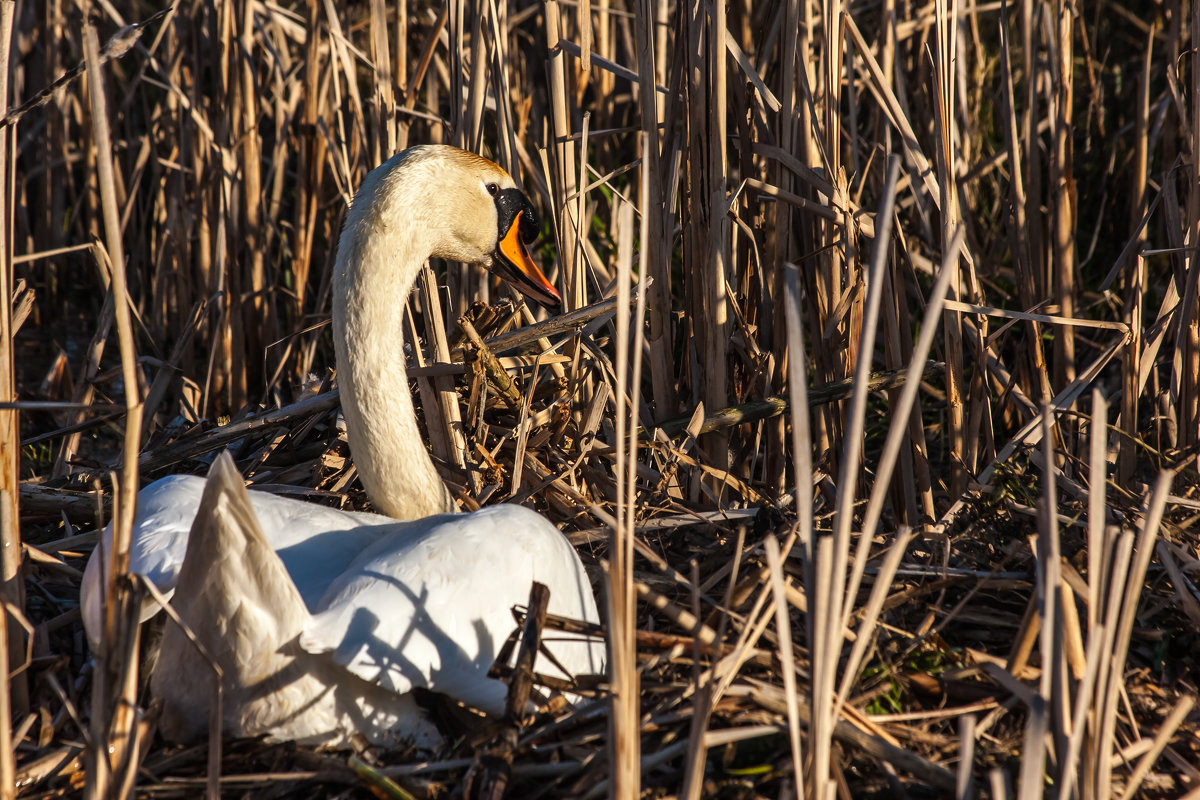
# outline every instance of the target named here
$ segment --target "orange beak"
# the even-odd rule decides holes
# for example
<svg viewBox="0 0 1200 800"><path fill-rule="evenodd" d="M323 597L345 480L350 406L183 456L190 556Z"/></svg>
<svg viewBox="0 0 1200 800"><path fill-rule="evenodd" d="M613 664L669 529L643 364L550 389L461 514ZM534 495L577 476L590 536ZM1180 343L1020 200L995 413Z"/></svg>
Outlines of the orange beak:
<svg viewBox="0 0 1200 800"><path fill-rule="evenodd" d="M561 297L556 289L533 261L525 242L533 239L537 232L528 230L522 232L522 223L526 221L527 213L522 210L517 213L508 229L499 240L495 254L493 267L502 277L524 294L549 309L557 309L561 304Z"/></svg>

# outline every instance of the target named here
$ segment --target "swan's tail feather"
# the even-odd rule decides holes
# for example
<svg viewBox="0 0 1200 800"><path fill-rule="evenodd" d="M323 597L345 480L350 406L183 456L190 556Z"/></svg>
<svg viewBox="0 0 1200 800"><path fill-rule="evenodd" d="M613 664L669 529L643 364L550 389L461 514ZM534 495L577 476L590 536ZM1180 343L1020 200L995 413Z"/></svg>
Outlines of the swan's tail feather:
<svg viewBox="0 0 1200 800"><path fill-rule="evenodd" d="M228 453L223 452L211 467L203 495L192 528L176 591L194 596L198 590L211 600L244 612L269 608L274 625L292 629L289 639L308 618L308 612L286 569L263 532L242 479ZM215 579L219 576L240 580L236 585L223 585Z"/></svg>
<svg viewBox="0 0 1200 800"><path fill-rule="evenodd" d="M241 478L227 452L213 463L193 525L172 604L178 614L223 670L225 728L235 735L249 735L287 723L277 717L275 701L255 702L256 698L288 699L290 688L303 693L306 681L294 679L294 657L286 652L308 618L307 610L286 569L264 536ZM207 731L213 668L176 625L169 623L163 637L161 658L152 678L152 691L163 700L162 732L170 739L184 741L196 739Z"/></svg>

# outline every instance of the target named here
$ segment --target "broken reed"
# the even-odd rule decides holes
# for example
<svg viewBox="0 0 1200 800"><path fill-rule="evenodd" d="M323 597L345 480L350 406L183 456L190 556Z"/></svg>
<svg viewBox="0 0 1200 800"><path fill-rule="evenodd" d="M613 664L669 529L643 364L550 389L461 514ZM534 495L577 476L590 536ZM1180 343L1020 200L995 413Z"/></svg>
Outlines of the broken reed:
<svg viewBox="0 0 1200 800"><path fill-rule="evenodd" d="M941 530L973 479L983 483L1039 437L1064 476L1094 489L1105 485L1095 454L1112 451L1126 498L1200 439L1200 337L1195 243L1200 217L1194 157L1200 125L1200 17L1185 25L1183 3L1164 4L1155 23L1078 17L1071 2L968 8L943 0L919 9L738 1L711 6L650 1L373 3L360 6L186 2L89 60L96 67L11 124L12 226L4 251L38 294L23 338L4 340L23 396L125 403L125 462L175 418L210 418L293 401L333 363L327 331L330 262L345 205L363 175L395 150L417 142L447 142L487 153L520 179L542 209L568 311L629 290L633 280L651 276L645 314L592 330L609 363L573 339L561 351L572 360L539 370L565 382L573 426L607 436L686 413L791 394L791 414L704 435L683 445L690 463L657 449L630 452L644 469L684 464L679 483L650 486L618 449L615 463L592 454L591 475L568 488L619 522L611 554L613 597L631 598L633 511L726 508L793 495L799 517L797 539L809 609L791 639L817 654L809 686L784 685L788 718L800 715L799 692L819 711L792 753L818 795L828 786L836 715L859 676L845 665L847 621L866 608L857 632L866 648L883 596L858 597L867 557L899 559L905 536L873 539L888 506L887 530ZM48 20L28 5L14 19L13 87L27 95L85 61L83 30L59 6ZM497 288L476 271L453 266L426 275L410 305L416 363L446 361L465 300ZM433 451L472 476L481 458L452 377L427 372L416 379ZM927 352L947 365L943 381L889 390L883 420L866 395L804 411L803 387L861 378L869 369L924 366ZM1130 550L1103 541L1105 507L1091 505L1087 636L1103 629L1105 653L1120 653L1117 606L1098 607L1114 551L1147 559L1149 539ZM115 444L74 431L25 454L24 476L64 478L82 456L110 468L122 462ZM1065 619L1048 605L1057 533L1049 516L1038 526L1039 618L1055 632ZM1091 668L1072 702L1113 724L1112 680ZM814 463L829 477L835 538L817 536L812 526ZM1119 409L1084 428L1073 417L1094 384L1121 395ZM102 5L92 20L102 42L143 13L138 5ZM735 671L697 678L698 719L707 717ZM768 626L789 580L769 549L772 584L756 617ZM623 739L614 787L636 786L636 740ZM1084 792L1107 793L1109 762L1089 750ZM28 422L39 430L87 426L94 415L84 410ZM627 670L631 600L612 621ZM1057 707L1052 718L1029 716L1078 754ZM1116 84L1095 56L1098 41L1110 42L1106 60L1139 79ZM1066 652L1059 637L1042 641L1042 659L1059 669ZM697 794L704 745L693 743L687 792ZM508 491L521 492L525 467L520 443ZM1138 596L1137 570L1128 571L1122 616ZM103 65L110 111L97 107L100 61ZM104 345L117 323L122 369ZM17 433L8 431L6 470L14 471ZM627 738L638 709L624 705L619 716ZM1024 779L1029 792L1040 770L1033 755ZM1124 433L1102 442L1106 423ZM855 638L849 663L864 657Z"/></svg>

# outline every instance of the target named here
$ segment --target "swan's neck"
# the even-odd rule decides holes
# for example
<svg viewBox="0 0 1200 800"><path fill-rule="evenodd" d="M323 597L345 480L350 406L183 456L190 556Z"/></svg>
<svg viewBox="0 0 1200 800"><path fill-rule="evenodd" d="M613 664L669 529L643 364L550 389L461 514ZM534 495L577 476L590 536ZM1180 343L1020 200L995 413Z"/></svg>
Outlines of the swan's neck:
<svg viewBox="0 0 1200 800"><path fill-rule="evenodd" d="M380 512L399 519L415 519L454 509L453 501L426 451L416 419L409 388L403 345L403 320L405 300L433 246L420 237L421 226L377 211L395 204L379 201L380 192L404 192L404 187L377 182L375 202L356 202L348 217L340 244L333 284L333 327L340 395L354 461L368 495Z"/></svg>

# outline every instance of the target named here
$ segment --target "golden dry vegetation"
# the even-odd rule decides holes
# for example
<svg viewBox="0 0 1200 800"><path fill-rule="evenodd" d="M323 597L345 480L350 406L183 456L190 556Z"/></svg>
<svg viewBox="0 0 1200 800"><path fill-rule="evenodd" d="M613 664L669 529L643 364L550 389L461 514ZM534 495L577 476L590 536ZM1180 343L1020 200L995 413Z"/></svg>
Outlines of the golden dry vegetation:
<svg viewBox="0 0 1200 800"><path fill-rule="evenodd" d="M598 0L400 2L185 0L176 4L0 0L5 154L0 180L0 369L0 469L8 692L0 692L0 796L439 796L507 784L509 797L1049 796L1091 798L1199 796L1200 508L1200 4L1095 2L693 2ZM432 759L401 752L323 752L244 741L181 750L158 739L128 629L92 661L78 618L78 578L99 526L130 511L134 489L166 473L199 472L224 448L253 485L347 508L367 506L338 426L329 319L329 272L346 204L365 173L398 149L420 142L448 142L488 155L518 177L544 218L540 257L575 314L549 323L474 268L436 263L409 299L408 357L430 447L464 509L507 500L539 508L576 544L606 601L611 674L591 684L601 702L520 719L519 732L472 724ZM490 353L503 359L509 387L477 365ZM113 597L132 598L139 585L118 579Z"/></svg>

